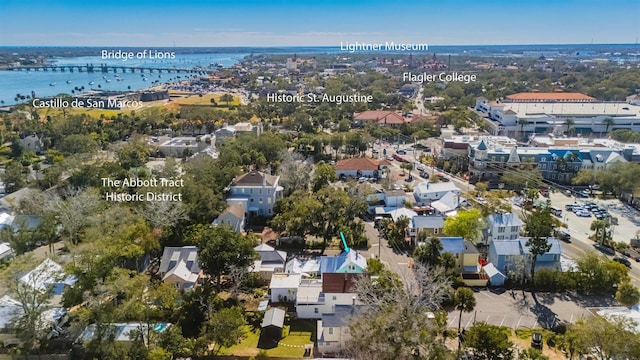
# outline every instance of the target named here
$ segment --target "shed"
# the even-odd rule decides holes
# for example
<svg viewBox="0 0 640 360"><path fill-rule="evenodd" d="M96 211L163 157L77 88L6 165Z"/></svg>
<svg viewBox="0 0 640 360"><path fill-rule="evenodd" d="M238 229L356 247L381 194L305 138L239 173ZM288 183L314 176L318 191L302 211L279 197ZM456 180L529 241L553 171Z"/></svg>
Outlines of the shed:
<svg viewBox="0 0 640 360"><path fill-rule="evenodd" d="M491 287L492 286L503 286L506 279L506 276L499 271L492 263L490 263L486 265L485 264L484 269L485 273L488 275Z"/></svg>
<svg viewBox="0 0 640 360"><path fill-rule="evenodd" d="M268 337L272 339L280 340L282 335L282 331L284 324L285 315L285 311L281 309L275 308L271 308L265 312L263 320L261 326L261 334Z"/></svg>

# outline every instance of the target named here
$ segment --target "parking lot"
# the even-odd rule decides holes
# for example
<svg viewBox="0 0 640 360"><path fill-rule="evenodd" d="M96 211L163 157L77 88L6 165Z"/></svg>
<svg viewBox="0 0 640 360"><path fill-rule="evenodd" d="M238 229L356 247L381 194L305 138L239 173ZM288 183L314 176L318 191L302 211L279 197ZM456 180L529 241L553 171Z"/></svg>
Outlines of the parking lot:
<svg viewBox="0 0 640 360"><path fill-rule="evenodd" d="M495 325L513 328L534 328L541 327L550 328L561 322L573 323L583 317L592 316L586 308L612 306L614 303L612 297L602 298L591 296L581 296L570 293L555 294L545 293L532 293L519 290L514 291L503 289L475 289L476 306L474 311L470 313L463 313L461 323L463 328L468 328L475 322L483 321ZM448 327L458 327L459 311L451 311L448 316Z"/></svg>
<svg viewBox="0 0 640 360"><path fill-rule="evenodd" d="M603 200L591 198L580 198L576 199L568 196L560 192L550 192L551 205L563 210L560 219L566 224L572 237L576 239L590 243L586 238L594 232L590 230L591 223L597 219L593 216L587 217L579 217L575 213L565 210L565 205L574 204L582 205L586 202L590 201L607 210L611 216L617 218L617 225L611 225L613 240L617 242L621 242L630 243L630 239L634 237L636 232L640 230L640 213L636 210L622 203L617 199Z"/></svg>

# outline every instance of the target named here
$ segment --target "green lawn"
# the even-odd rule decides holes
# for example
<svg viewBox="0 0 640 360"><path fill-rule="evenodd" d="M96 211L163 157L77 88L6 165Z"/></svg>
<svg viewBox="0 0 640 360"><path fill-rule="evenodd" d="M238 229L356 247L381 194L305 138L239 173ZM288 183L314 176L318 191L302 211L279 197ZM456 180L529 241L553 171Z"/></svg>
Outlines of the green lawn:
<svg viewBox="0 0 640 360"><path fill-rule="evenodd" d="M304 354L304 344L314 344L316 333L316 320L293 320L291 325L285 325L283 332L283 336L278 345L269 340L260 340L260 329L254 329L250 326L245 326L245 337L241 343L229 348L225 348L220 351L220 355L251 356L257 354L259 350L264 349L270 357L302 357ZM297 345L295 346L284 346L286 345Z"/></svg>

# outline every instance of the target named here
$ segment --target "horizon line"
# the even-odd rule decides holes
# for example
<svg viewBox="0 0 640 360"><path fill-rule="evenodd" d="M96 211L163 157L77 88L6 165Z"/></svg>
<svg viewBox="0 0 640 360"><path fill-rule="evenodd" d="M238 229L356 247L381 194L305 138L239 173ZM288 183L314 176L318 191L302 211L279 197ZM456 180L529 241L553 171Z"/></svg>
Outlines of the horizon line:
<svg viewBox="0 0 640 360"><path fill-rule="evenodd" d="M178 46L170 45L166 46L150 45L128 45L124 46L120 45L0 45L0 48L89 48L111 47L132 48L146 47L151 48L259 48L263 49L270 48L297 48L301 47L322 48L339 48L341 45L253 45L217 46L207 46L203 45L191 46ZM469 47L478 46L598 46L607 45L630 46L638 46L638 43L523 43L501 44L437 44L432 45L427 43L428 47L442 47L453 46L460 47L465 46Z"/></svg>

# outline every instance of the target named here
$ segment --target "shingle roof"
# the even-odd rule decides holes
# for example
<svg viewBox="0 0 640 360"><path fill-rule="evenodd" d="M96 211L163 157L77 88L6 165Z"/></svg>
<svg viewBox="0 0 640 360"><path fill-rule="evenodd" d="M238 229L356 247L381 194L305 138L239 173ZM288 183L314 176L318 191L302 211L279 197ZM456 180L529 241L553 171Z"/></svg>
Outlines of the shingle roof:
<svg viewBox="0 0 640 360"><path fill-rule="evenodd" d="M343 327L348 325L354 313L358 311L359 306L355 307L351 305L336 305L334 313L327 314L323 314L321 318L323 327L326 328L338 328Z"/></svg>
<svg viewBox="0 0 640 360"><path fill-rule="evenodd" d="M546 253L544 254L553 254L560 255L562 254L562 250L561 245L558 239L557 239L550 237L551 238L547 238L547 242L552 245L551 246L550 250ZM526 237L522 237L517 240L519 241L524 253L528 254L529 253L529 249L526 245L527 241L531 238Z"/></svg>
<svg viewBox="0 0 640 360"><path fill-rule="evenodd" d="M241 175L232 182L231 186L262 186L264 182L267 186L276 186L278 182L279 177L268 174L261 172L253 171L248 173Z"/></svg>
<svg viewBox="0 0 640 360"><path fill-rule="evenodd" d="M199 273L195 273L191 272L184 261L185 260L180 260L177 265L168 271L163 278L163 281L173 275L184 281L193 283L197 282L199 277Z"/></svg>
<svg viewBox="0 0 640 360"><path fill-rule="evenodd" d="M268 245L264 244L260 244L253 249L259 254L262 263L279 263L284 264L286 260L287 253L283 251L278 251L274 248Z"/></svg>
<svg viewBox="0 0 640 360"><path fill-rule="evenodd" d="M196 274L200 272L197 256L198 249L194 246L186 246L182 247L165 247L161 260L159 270L160 274L165 274L176 266L182 259L190 271Z"/></svg>
<svg viewBox="0 0 640 360"><path fill-rule="evenodd" d="M435 228L440 229L444 226L444 218L441 216L414 216L411 221L411 227L415 229L431 229Z"/></svg>

